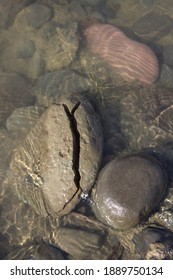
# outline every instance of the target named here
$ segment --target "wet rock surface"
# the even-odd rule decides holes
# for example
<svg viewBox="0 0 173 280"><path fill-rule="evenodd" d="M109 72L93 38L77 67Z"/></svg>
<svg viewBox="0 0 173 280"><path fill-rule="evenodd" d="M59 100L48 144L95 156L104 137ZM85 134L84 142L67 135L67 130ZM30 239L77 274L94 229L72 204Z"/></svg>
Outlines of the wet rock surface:
<svg viewBox="0 0 173 280"><path fill-rule="evenodd" d="M93 192L93 208L97 218L115 228L123 230L137 225L141 220L146 218L151 211L156 207L166 191L166 176L164 171L159 162L157 162L154 158L145 156L132 156L127 158L115 159L106 165L101 172L97 181L96 188Z"/></svg>

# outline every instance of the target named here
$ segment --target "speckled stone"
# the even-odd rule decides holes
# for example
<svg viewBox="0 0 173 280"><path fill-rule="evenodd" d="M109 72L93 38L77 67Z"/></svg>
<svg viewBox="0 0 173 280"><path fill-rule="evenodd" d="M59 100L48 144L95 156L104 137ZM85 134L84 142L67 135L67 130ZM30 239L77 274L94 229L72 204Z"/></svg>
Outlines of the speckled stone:
<svg viewBox="0 0 173 280"><path fill-rule="evenodd" d="M84 0L82 1L88 5L93 6L95 6L100 5L104 3L105 0Z"/></svg>
<svg viewBox="0 0 173 280"><path fill-rule="evenodd" d="M57 26L55 35L50 38L47 45L45 57L44 58L46 63L46 67L48 71L52 71L68 67L71 62L75 59L78 48L79 42L78 29L78 25L76 22L72 22L65 27L58 27Z"/></svg>

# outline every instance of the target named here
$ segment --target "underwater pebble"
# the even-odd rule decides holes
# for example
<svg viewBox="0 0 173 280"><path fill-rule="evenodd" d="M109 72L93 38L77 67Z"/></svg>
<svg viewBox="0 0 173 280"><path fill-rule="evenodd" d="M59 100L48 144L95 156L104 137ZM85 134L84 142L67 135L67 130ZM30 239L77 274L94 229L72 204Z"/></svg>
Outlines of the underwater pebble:
<svg viewBox="0 0 173 280"><path fill-rule="evenodd" d="M42 244L24 245L19 247L8 254L4 259L7 260L64 260L63 252L59 249L55 247L45 243L40 243Z"/></svg>
<svg viewBox="0 0 173 280"><path fill-rule="evenodd" d="M161 82L161 84L167 87L173 87L173 67L170 66L166 64L163 64L161 68L160 79L159 77L159 82Z"/></svg>
<svg viewBox="0 0 173 280"><path fill-rule="evenodd" d="M14 20L16 15L27 6L36 1L34 0L15 0L15 2L14 4L14 0L10 0L6 1L7 0L1 0L0 3L0 27L7 29L12 24Z"/></svg>
<svg viewBox="0 0 173 280"><path fill-rule="evenodd" d="M48 6L47 5L34 3L21 11L22 12L18 13L15 20L19 21L17 22L24 26L31 26L34 28L39 28L45 23L52 18L53 12L52 14L52 9Z"/></svg>
<svg viewBox="0 0 173 280"><path fill-rule="evenodd" d="M16 56L19 58L26 59L32 57L36 49L35 46L34 42L30 40L25 39L21 40L23 39L16 41L15 44L16 52Z"/></svg>
<svg viewBox="0 0 173 280"><path fill-rule="evenodd" d="M93 191L93 203L92 208L97 218L103 222L117 229L124 230L136 225L148 216L151 211L157 206L165 193L167 185L167 181L166 174L158 161L154 157L142 154L144 155L135 155L119 159L115 159L108 163L100 172L95 188Z"/></svg>
<svg viewBox="0 0 173 280"><path fill-rule="evenodd" d="M163 59L164 63L169 65L173 66L173 54L172 56L173 52L173 45L165 45L167 46L163 46L163 53L162 51L163 55Z"/></svg>
<svg viewBox="0 0 173 280"><path fill-rule="evenodd" d="M162 14L157 13L159 12L152 11L142 17L133 24L132 29L137 35L141 36L146 39L150 39L154 40L159 39L164 36L170 31L173 26L173 23L170 17L166 15Z"/></svg>
<svg viewBox="0 0 173 280"><path fill-rule="evenodd" d="M15 132L22 133L26 134L36 123L40 116L43 112L43 110L41 107L35 106L32 106L28 107L22 107L14 110L13 112L8 118L6 122L6 126L8 131L11 132Z"/></svg>
<svg viewBox="0 0 173 280"><path fill-rule="evenodd" d="M40 77L37 82L34 91L34 93L36 96L37 103L41 106L46 106L51 103L56 101L59 97L65 94L74 93L80 93L84 92L90 88L90 84L88 80L80 75L71 70L59 70L61 71L56 71L48 73Z"/></svg>
<svg viewBox="0 0 173 280"><path fill-rule="evenodd" d="M90 48L93 53L97 54L104 60L113 68L117 69L120 75L127 81L131 81L136 80L145 85L152 84L157 80L159 73L159 66L157 58L155 54L148 46L141 43L133 40L129 38L119 29L115 26L107 24L94 24L85 29L84 33L87 41Z"/></svg>
<svg viewBox="0 0 173 280"><path fill-rule="evenodd" d="M106 0L84 0L82 1L91 6L95 6L103 4L105 1Z"/></svg>
<svg viewBox="0 0 173 280"><path fill-rule="evenodd" d="M42 51L41 49L36 49L34 44L32 40L22 39L22 37L17 37L17 35L16 34L16 38L11 40L11 41L7 46L7 47L3 49L0 56L1 62L2 67L4 72L15 72L33 82L42 74L43 74L45 64Z"/></svg>
<svg viewBox="0 0 173 280"><path fill-rule="evenodd" d="M76 22L72 23L72 22L67 26L69 27L61 28L57 27L56 30L56 34L49 39L47 46L46 53L44 57L46 64L46 66L47 70L52 71L64 68L68 66L74 59L76 55L78 48L79 41L78 32L78 25Z"/></svg>
<svg viewBox="0 0 173 280"><path fill-rule="evenodd" d="M35 97L31 95L32 91L32 87L30 83L26 80L17 74L15 73L0 73L0 123L4 122L9 115L13 112L13 110L19 107L33 105L35 100Z"/></svg>

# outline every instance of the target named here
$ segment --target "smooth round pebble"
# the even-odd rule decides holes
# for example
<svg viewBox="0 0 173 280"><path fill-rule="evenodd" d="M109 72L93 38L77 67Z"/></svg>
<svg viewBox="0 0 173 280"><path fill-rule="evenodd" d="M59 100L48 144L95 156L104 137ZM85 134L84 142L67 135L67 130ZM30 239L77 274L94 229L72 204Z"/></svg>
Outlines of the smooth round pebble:
<svg viewBox="0 0 173 280"><path fill-rule="evenodd" d="M172 21L169 16L162 14L161 14L157 12L153 11L148 13L142 17L137 21L136 21L132 27L132 29L137 35L141 36L146 39L150 40L156 39L154 40L159 39L167 34L171 30L173 25L172 22Z"/></svg>
<svg viewBox="0 0 173 280"><path fill-rule="evenodd" d="M108 163L101 171L97 181L95 189L93 192L93 209L96 216L99 219L103 222L117 229L124 230L136 225L149 215L149 214L159 203L165 193L167 184L166 183L167 179L164 170L158 161L153 156L134 155L125 158L115 159Z"/></svg>

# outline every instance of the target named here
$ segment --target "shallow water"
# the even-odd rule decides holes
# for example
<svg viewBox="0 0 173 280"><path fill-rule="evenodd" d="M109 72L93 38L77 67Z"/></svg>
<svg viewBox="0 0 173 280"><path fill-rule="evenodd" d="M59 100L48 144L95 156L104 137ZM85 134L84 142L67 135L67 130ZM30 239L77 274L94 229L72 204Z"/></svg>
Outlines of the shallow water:
<svg viewBox="0 0 173 280"><path fill-rule="evenodd" d="M101 121L104 141L102 166L111 158L129 152L137 152L148 148L155 150L156 146L160 147L166 142L173 142L172 131L173 127L172 122L173 89L173 6L171 0L162 1L148 0L127 0L123 1L115 0L99 0L95 1L83 0L36 0L16 1L15 6L12 0L0 1L0 137L0 184L9 176L8 169L11 152L26 136L47 106L57 101L59 97L69 93L73 94L78 93L87 97L91 102ZM160 74L154 86L149 88L152 97L142 100L143 92L147 91L146 87L135 81L131 83L124 80L123 76L120 76L118 70L110 67L104 60L91 52L84 36L84 31L91 23L107 23L117 26L130 38L148 45L155 53L159 62ZM40 244L40 237L49 243L50 239L48 234L51 227L46 224L43 230L41 228L42 220L24 203L12 198L2 185L0 189L0 208L1 212L0 223L0 255L2 259L11 251L21 245L33 243L37 237L36 244ZM78 205L77 210L92 215L89 205L85 201ZM141 92L141 99L135 104L131 97ZM47 256L57 258L57 253L50 251ZM161 93L161 99L157 100L157 88ZM173 160L169 158L169 170L171 170ZM50 219L47 223L54 224L54 230L57 224ZM39 221L38 226L34 227L35 221ZM37 254L36 258L47 257ZM148 107L155 112L150 114ZM62 257L68 258L65 253ZM156 107L156 98L158 103Z"/></svg>

